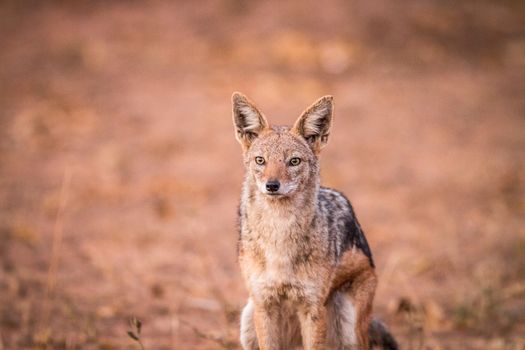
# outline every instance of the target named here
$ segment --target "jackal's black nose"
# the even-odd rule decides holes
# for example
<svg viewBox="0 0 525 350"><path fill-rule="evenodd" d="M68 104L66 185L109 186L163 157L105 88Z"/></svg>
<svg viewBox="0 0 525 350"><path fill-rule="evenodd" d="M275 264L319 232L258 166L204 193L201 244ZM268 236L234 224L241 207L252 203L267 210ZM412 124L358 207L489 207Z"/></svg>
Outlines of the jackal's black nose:
<svg viewBox="0 0 525 350"><path fill-rule="evenodd" d="M275 180L271 180L266 183L266 190L269 192L276 192L279 190L280 186L280 185L279 181Z"/></svg>

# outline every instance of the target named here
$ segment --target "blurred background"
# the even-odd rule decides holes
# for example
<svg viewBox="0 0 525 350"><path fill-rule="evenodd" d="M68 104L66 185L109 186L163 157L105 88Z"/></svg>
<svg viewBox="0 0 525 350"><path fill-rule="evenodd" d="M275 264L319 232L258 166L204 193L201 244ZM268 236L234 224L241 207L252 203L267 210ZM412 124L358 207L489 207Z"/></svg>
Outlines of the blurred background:
<svg viewBox="0 0 525 350"><path fill-rule="evenodd" d="M275 1L208 0L196 2L146 1L1 1L0 14L0 349L139 349L139 344L126 334L133 314L143 322L140 338L146 349L238 349L238 316L247 296L236 260L236 210L243 174L240 146L234 140L230 95L236 89L249 95L275 124L291 124L305 107L324 94L335 95L335 123L330 142L322 154L322 183L342 190L351 198L374 253L379 281L374 312L389 324L404 349L525 349L525 3L521 1L341 0L284 2Z"/></svg>

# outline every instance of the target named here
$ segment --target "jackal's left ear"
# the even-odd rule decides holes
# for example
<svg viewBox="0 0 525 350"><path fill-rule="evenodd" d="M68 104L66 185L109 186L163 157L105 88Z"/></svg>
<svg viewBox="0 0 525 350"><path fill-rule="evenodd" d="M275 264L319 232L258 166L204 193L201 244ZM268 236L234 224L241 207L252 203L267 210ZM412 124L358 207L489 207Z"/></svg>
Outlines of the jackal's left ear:
<svg viewBox="0 0 525 350"><path fill-rule="evenodd" d="M316 155L326 144L328 140L331 125L333 117L333 96L324 96L318 100L304 111L292 128L292 132L293 132L303 137L308 143Z"/></svg>
<svg viewBox="0 0 525 350"><path fill-rule="evenodd" d="M253 102L252 102L243 94L236 92L232 94L233 116L233 120L235 128L235 134L237 139L244 149L248 148L256 137L265 129L268 128L268 123L265 117L258 109Z"/></svg>

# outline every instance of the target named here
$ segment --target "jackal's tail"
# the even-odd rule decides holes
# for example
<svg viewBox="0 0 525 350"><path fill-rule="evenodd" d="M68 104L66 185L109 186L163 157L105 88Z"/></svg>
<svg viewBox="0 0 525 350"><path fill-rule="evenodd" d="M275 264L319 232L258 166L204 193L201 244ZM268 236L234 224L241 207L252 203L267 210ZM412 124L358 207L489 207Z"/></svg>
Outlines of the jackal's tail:
<svg viewBox="0 0 525 350"><path fill-rule="evenodd" d="M372 349L395 350L399 349L398 345L394 338L383 323L377 319L373 319L370 325L369 330L369 337L371 350Z"/></svg>

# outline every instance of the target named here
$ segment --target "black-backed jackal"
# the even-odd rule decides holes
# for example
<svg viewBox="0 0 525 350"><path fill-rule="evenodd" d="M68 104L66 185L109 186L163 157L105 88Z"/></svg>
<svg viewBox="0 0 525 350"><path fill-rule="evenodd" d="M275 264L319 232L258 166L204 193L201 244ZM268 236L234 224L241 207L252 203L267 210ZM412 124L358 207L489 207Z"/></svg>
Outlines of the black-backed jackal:
<svg viewBox="0 0 525 350"><path fill-rule="evenodd" d="M387 349L397 349L396 343L383 325L371 318L372 305L377 281L370 249L349 201L338 191L320 186L318 155L327 142L333 117L333 98L326 95L306 109L292 127L271 126L258 108L246 96L235 92L232 97L235 134L242 147L246 171L239 211L240 236L239 243L239 260L244 279L249 291L249 299L241 315L241 343L244 349L287 350L301 345L306 349L368 349L374 345Z"/></svg>

